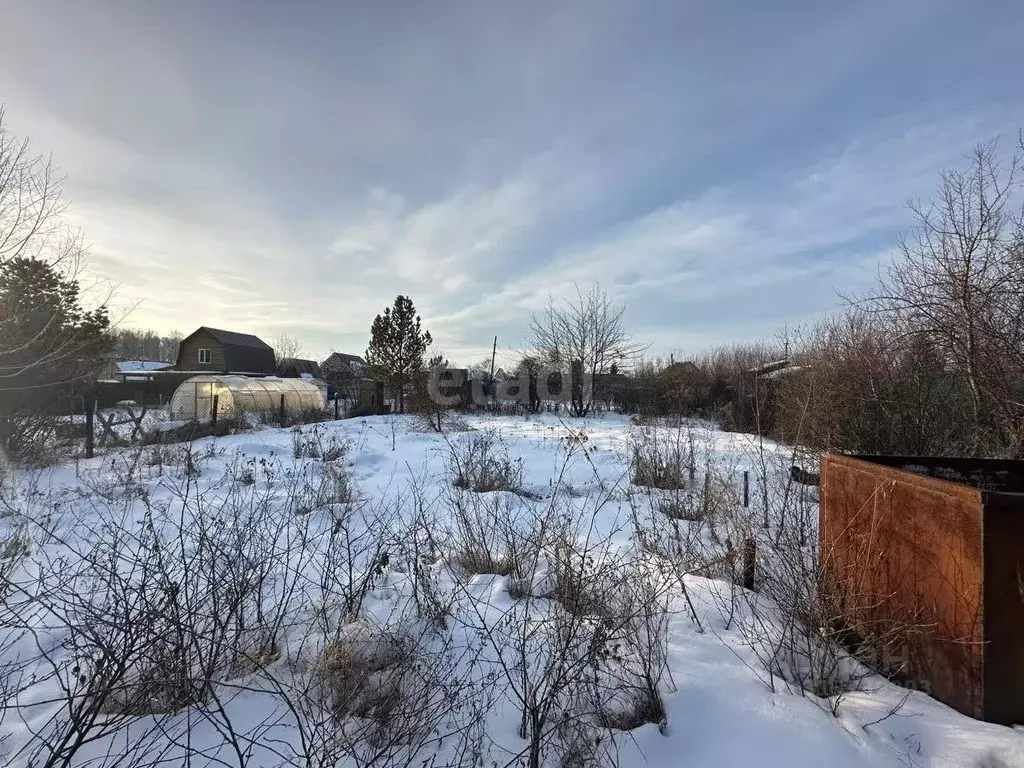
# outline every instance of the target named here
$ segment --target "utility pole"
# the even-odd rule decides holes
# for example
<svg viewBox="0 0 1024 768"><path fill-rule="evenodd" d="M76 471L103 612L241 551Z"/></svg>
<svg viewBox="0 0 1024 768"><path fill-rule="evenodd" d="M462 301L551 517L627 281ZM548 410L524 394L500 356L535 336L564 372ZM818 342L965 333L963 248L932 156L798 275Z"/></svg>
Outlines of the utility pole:
<svg viewBox="0 0 1024 768"><path fill-rule="evenodd" d="M490 368L490 374L488 380L489 387L493 385L495 364L496 350L497 340L498 338L495 334L492 350L492 356Z"/></svg>

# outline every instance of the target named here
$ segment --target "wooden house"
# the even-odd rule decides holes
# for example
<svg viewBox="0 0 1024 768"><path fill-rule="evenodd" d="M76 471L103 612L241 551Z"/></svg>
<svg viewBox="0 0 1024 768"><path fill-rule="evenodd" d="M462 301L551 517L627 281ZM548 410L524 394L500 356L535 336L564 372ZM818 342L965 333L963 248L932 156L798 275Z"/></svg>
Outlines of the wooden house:
<svg viewBox="0 0 1024 768"><path fill-rule="evenodd" d="M203 326L199 328L180 342L175 369L181 371L229 374L271 376L276 374L275 354L272 347L254 335L212 328Z"/></svg>
<svg viewBox="0 0 1024 768"><path fill-rule="evenodd" d="M343 379L359 378L366 374L367 365L360 356L345 353L333 352L320 366L321 375L326 378Z"/></svg>

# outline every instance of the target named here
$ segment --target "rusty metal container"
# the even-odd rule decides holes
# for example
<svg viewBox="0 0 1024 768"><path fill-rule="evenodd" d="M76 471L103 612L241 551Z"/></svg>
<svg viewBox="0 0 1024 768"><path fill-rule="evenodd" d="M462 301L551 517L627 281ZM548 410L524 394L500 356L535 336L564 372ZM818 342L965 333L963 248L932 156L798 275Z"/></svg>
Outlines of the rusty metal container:
<svg viewBox="0 0 1024 768"><path fill-rule="evenodd" d="M875 638L884 645L882 665L900 671L903 680L972 717L1002 724L1024 723L1024 462L1003 460L824 455L821 470L820 547L823 582L845 625L862 638Z"/></svg>

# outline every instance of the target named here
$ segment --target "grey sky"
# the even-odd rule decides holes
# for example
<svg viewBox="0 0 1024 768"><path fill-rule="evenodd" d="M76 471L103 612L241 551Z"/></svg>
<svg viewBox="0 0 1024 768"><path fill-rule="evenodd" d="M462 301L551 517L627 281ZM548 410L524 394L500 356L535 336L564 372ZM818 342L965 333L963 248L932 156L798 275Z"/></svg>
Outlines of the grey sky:
<svg viewBox="0 0 1024 768"><path fill-rule="evenodd" d="M940 168L959 162L975 142L1002 133L1008 145L1024 122L1019 80L1019 41L1024 38L1024 5L1011 1L905 0L898 2L442 2L61 2L5 0L0 33L0 95L11 127L52 155L66 174L73 215L92 244L92 271L119 282L122 302L141 301L127 321L136 326L187 331L202 323L272 336L283 330L300 338L310 353L364 350L372 317L399 292L411 294L441 349L464 363L480 357L495 333L504 347L520 342L527 316L548 297L595 278L629 305L628 325L659 354L770 333L785 323L822 314L837 303L834 288L864 285L908 222L904 201L931 191Z"/></svg>

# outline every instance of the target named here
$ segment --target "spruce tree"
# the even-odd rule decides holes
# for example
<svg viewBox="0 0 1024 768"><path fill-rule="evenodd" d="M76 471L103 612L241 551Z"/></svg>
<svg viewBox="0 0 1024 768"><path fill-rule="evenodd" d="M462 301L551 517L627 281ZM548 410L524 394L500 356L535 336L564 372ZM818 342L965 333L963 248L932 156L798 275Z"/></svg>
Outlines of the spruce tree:
<svg viewBox="0 0 1024 768"><path fill-rule="evenodd" d="M416 313L412 300L408 296L398 295L392 307L385 308L384 312L376 316L371 327L371 337L365 358L374 376L381 380L392 393L400 414L405 412L405 397L407 388L411 384L416 373L422 369L424 353L432 341L430 333L421 328L421 319Z"/></svg>

